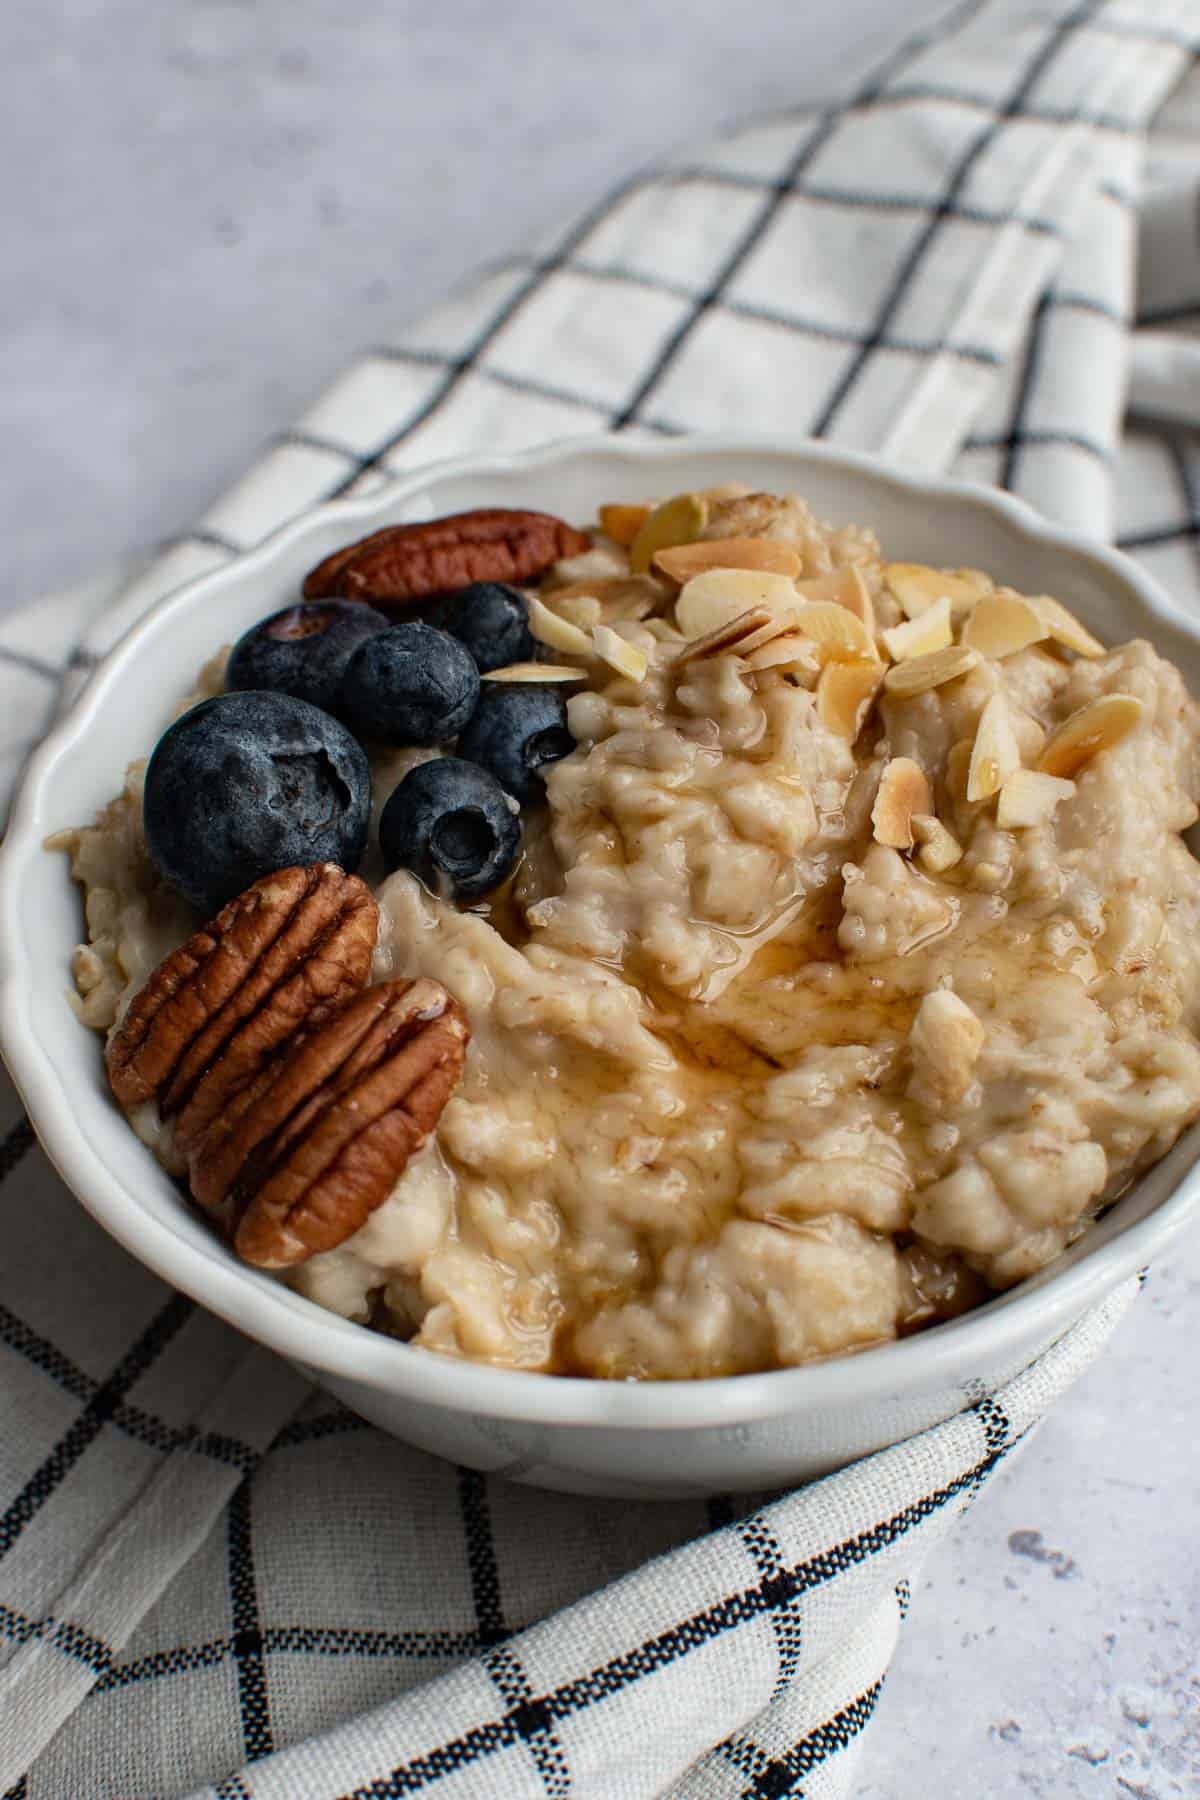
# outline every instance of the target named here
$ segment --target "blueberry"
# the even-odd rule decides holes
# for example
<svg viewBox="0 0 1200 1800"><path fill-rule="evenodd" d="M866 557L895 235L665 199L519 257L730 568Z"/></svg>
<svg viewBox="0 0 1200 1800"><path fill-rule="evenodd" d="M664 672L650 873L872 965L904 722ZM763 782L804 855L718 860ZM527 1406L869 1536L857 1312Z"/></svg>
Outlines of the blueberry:
<svg viewBox="0 0 1200 1800"><path fill-rule="evenodd" d="M227 690L271 689L309 702L328 711L337 712L339 688L345 666L356 648L365 640L388 629L389 619L362 602L326 600L293 605L259 622L242 636L232 651L226 673Z"/></svg>
<svg viewBox="0 0 1200 1800"><path fill-rule="evenodd" d="M210 914L262 876L278 868L331 861L352 872L361 860L367 838L371 793L370 769L363 749L336 719L306 702L267 690L220 695L190 709L163 734L149 762L144 787L144 825L148 853L158 872L200 909Z"/></svg>
<svg viewBox="0 0 1200 1800"><path fill-rule="evenodd" d="M566 702L560 690L550 685L484 683L478 707L458 740L458 754L490 771L506 791L524 804L540 798L544 791L542 769L572 752L576 744L567 726Z"/></svg>
<svg viewBox="0 0 1200 1800"><path fill-rule="evenodd" d="M520 855L521 831L518 818L502 788L484 769L455 757L440 757L412 768L389 797L381 815L379 833L381 851L389 871L402 866L414 872L431 891L448 899L471 902L493 890L510 873Z"/></svg>
<svg viewBox="0 0 1200 1800"><path fill-rule="evenodd" d="M479 674L473 661L460 642L424 622L405 622L367 640L353 652L342 677L339 712L360 735L386 744L433 745L453 739L472 714L479 696Z"/></svg>
<svg viewBox="0 0 1200 1800"><path fill-rule="evenodd" d="M538 647L529 626L529 610L526 598L518 589L501 583L479 582L470 585L444 598L435 609L434 622L461 642L469 652L481 673L512 663L534 660Z"/></svg>

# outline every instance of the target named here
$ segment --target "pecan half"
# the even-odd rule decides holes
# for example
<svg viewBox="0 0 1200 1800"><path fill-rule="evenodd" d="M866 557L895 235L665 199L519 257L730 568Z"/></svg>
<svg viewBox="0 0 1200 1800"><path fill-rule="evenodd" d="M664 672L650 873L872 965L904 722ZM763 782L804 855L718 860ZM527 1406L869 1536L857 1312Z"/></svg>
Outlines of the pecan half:
<svg viewBox="0 0 1200 1800"><path fill-rule="evenodd" d="M126 1106L157 1097L163 1116L177 1115L177 1138L184 1152L297 1030L318 1021L366 983L378 928L378 908L366 884L331 863L281 870L256 882L161 963L133 1001L107 1046L107 1066L115 1098Z"/></svg>
<svg viewBox="0 0 1200 1800"><path fill-rule="evenodd" d="M536 512L500 509L480 509L431 521L386 527L322 560L306 577L302 590L306 599L337 597L362 600L384 610L396 610L479 581L525 582L533 580L562 558L578 555L592 547L589 536L552 516Z"/></svg>
<svg viewBox="0 0 1200 1800"><path fill-rule="evenodd" d="M283 1269L342 1242L386 1199L409 1160L431 1133L461 1074L470 1029L459 1005L438 982L425 979L384 983L368 988L283 1050L210 1129L191 1155L192 1191L199 1202L213 1208L232 1200L237 1253L258 1266Z"/></svg>

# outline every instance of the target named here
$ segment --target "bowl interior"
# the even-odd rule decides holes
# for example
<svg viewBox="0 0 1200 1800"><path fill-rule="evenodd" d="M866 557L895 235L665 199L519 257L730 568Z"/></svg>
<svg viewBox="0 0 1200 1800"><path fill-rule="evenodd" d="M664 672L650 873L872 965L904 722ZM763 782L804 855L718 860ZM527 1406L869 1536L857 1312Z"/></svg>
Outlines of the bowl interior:
<svg viewBox="0 0 1200 1800"><path fill-rule="evenodd" d="M330 550L378 525L489 504L533 507L586 521L600 500L629 500L739 478L766 489L802 491L820 515L836 523L871 523L891 558L985 567L1028 592L1052 591L1109 641L1150 634L1200 693L1200 640L1111 556L1042 527L1030 512L966 487L913 483L863 459L812 447L781 450L724 442L580 445L507 462L450 465L373 498L310 514L253 554L203 579L157 607L105 661L69 722L38 752L24 788L2 862L4 1026L5 1051L49 1150L69 1183L127 1247L245 1329L308 1363L402 1386L413 1359L443 1363L339 1321L238 1263L219 1245L120 1118L108 1095L97 1036L79 1026L68 1004L71 950L81 935L80 902L64 857L41 852L44 835L88 820L117 791L125 764L147 753L202 663L261 616L293 599L306 569ZM1055 1268L965 1320L845 1362L861 1373L873 1358L892 1357L896 1369L955 1357L955 1344L984 1317L1043 1297L1065 1320L1149 1253L1192 1203L1191 1183L1178 1186L1200 1153L1195 1130ZM678 1401L637 1399L619 1384L548 1384L498 1371L472 1370L474 1404L488 1388L498 1410L527 1410L512 1384L590 1389L589 1416L683 1418ZM774 1408L768 1385L804 1378L843 1379L823 1367L693 1386L739 1390L719 1410ZM432 1377L452 1405L465 1370L449 1363ZM1120 1242L1137 1226L1143 1231L1131 1258Z"/></svg>

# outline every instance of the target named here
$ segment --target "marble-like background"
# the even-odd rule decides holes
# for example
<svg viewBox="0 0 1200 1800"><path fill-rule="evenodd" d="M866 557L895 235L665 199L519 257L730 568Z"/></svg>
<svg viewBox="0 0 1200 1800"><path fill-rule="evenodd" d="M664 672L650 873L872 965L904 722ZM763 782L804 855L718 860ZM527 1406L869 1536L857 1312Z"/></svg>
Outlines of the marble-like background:
<svg viewBox="0 0 1200 1800"><path fill-rule="evenodd" d="M380 340L485 259L503 254L665 148L740 116L836 88L924 6L888 0L630 0L626 5L479 0L355 0L10 0L0 11L0 212L5 224L0 296L2 608L20 604L184 527L303 409L360 345ZM1030 1451L999 1477L921 1585L866 1758L857 1800L1012 1800L1177 1799L1200 1794L1200 1357L1200 1245L1157 1272L1105 1359L1046 1423Z"/></svg>

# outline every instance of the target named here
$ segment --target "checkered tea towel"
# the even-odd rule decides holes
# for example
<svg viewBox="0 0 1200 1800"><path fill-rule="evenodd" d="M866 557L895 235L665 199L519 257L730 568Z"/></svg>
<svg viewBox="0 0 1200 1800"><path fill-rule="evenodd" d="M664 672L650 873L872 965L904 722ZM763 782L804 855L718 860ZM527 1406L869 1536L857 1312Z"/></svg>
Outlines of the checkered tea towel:
<svg viewBox="0 0 1200 1800"><path fill-rule="evenodd" d="M383 1796L715 1800L845 1795L920 1562L1106 1341L1131 1296L1118 1291L1002 1392L971 1395L961 1417L794 1495L649 1505L578 1500L508 1485L410 1451L308 1391L292 1371L157 1282L103 1236L57 1182L10 1094L0 1119L5 1256L0 1266L0 1793L12 1800L167 1800L190 1793L258 1800ZM951 468L1016 489L1056 518L1120 537L1167 581L1181 605L1196 606L1197 438L1187 430L1121 429L1128 374L1145 409L1197 422L1190 322L1200 318L1195 208L1200 83L1184 79L1200 34L1199 0L1090 0L1075 6L971 0L902 48L845 103L761 120L625 186L590 214L368 354L200 525L136 579L143 604L254 543L298 510L457 450L514 446L599 428L660 432L733 425L829 436L932 470ZM0 635L7 772L52 716L61 689L108 646L111 583L100 581L6 622ZM1149 179L1139 291L1147 331L1134 330L1136 205Z"/></svg>

